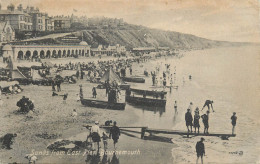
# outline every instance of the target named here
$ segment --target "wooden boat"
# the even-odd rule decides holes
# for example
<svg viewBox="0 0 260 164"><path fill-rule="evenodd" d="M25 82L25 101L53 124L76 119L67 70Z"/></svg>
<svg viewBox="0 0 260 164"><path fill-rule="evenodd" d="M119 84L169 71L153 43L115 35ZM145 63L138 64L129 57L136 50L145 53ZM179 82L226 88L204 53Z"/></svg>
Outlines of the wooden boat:
<svg viewBox="0 0 260 164"><path fill-rule="evenodd" d="M151 106L161 107L165 107L166 104L166 100L164 99L159 99L149 98L137 97L129 95L126 95L126 101L132 104L138 105Z"/></svg>
<svg viewBox="0 0 260 164"><path fill-rule="evenodd" d="M160 95L163 93L165 95L168 93L165 91L161 91L147 90L138 89L130 88L130 91L135 93L138 94L143 95L145 92L147 96L151 96Z"/></svg>
<svg viewBox="0 0 260 164"><path fill-rule="evenodd" d="M83 98L83 94L82 85L80 85L80 98L81 104L86 106L91 107L107 109L120 110L124 110L126 105L126 103L113 102L98 100L89 99L85 99Z"/></svg>
<svg viewBox="0 0 260 164"><path fill-rule="evenodd" d="M108 101L94 100L90 99L86 99L82 98L81 100L81 104L89 107L101 108L106 109L120 110L124 110L125 109L126 103L109 103Z"/></svg>
<svg viewBox="0 0 260 164"><path fill-rule="evenodd" d="M126 82L130 82L139 83L145 83L145 79L141 77L122 77L122 80Z"/></svg>

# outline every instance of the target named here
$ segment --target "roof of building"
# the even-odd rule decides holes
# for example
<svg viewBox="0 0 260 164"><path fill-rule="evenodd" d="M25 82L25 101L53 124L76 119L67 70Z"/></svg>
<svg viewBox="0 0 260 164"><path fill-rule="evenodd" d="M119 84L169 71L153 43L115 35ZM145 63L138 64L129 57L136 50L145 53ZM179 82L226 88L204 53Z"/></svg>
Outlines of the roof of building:
<svg viewBox="0 0 260 164"><path fill-rule="evenodd" d="M84 41L82 41L78 44L81 45L88 45L88 43Z"/></svg>
<svg viewBox="0 0 260 164"><path fill-rule="evenodd" d="M12 46L8 44L6 45L4 45L2 49L4 51L12 51Z"/></svg>
<svg viewBox="0 0 260 164"><path fill-rule="evenodd" d="M17 10L12 11L10 10L0 10L0 15L23 15L25 14L21 11Z"/></svg>

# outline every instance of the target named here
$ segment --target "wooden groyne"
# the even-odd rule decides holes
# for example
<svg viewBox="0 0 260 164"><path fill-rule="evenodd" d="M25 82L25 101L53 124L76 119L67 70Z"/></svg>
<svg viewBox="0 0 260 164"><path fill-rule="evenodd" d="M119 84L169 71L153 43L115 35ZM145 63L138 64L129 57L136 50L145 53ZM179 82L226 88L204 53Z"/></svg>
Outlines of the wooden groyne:
<svg viewBox="0 0 260 164"><path fill-rule="evenodd" d="M235 134L216 133L193 133L185 131L172 130L168 129L158 129L150 128L143 126L122 126L118 128L122 130L122 131L134 133L139 134L141 134L141 139L145 139L145 134L148 133L149 133L150 136L154 134L169 134L180 135L189 137L190 136L211 136L220 137L225 140L229 138L230 137L234 137L237 135ZM100 128L110 128L113 126L100 126ZM140 132L133 130L128 130L130 129L141 129L141 131ZM90 127L92 126L86 125L83 126L86 127Z"/></svg>

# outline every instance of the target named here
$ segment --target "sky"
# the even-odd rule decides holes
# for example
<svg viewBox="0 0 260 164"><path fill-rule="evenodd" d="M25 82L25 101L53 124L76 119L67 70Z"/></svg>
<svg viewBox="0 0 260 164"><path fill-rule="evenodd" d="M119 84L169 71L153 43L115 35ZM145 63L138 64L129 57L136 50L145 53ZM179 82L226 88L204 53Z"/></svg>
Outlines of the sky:
<svg viewBox="0 0 260 164"><path fill-rule="evenodd" d="M49 13L49 15L69 15L73 14L78 16L85 15L88 17L102 16L116 18L122 18L128 23L146 26L153 28L191 34L205 38L216 40L243 42L260 42L260 15L259 11L260 7L260 0L0 0L3 10L8 4L12 3L16 6L21 3L24 7L31 5L38 7L41 11Z"/></svg>

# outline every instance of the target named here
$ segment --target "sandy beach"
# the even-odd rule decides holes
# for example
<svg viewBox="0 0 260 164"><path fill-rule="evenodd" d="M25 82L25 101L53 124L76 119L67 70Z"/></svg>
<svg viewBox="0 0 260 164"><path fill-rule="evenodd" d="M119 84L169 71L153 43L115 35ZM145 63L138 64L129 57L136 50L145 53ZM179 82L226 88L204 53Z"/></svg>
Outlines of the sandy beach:
<svg viewBox="0 0 260 164"><path fill-rule="evenodd" d="M127 104L125 111L117 111L105 109L99 109L81 106L81 103L76 101L76 96L79 92L79 84L83 85L84 96L90 96L92 87L98 85L82 80L78 80L76 84L62 84L60 94L70 93L65 105L61 96L51 97L52 93L51 86L38 86L34 85L22 86L24 91L16 95L1 95L4 103L1 107L0 137L7 133L16 133L17 135L11 150L0 149L0 163L25 163L29 161L23 157L26 155L36 151L50 151L46 148L51 144L58 140L62 140L85 141L89 131L82 125L87 124L93 125L97 119L102 125L107 120L117 121L119 126L148 126L152 128L178 130L182 130L186 131L184 116L189 103L193 101L194 109L198 106L201 109L205 100L210 99L214 100L214 107L215 113L210 113L210 132L231 133L231 122L230 118L233 112L237 112L238 120L236 131L237 136L226 140L216 137L205 137L206 155L204 159L205 163L259 163L259 137L260 133L259 126L259 79L259 47L226 47L213 49L190 51L184 52L184 57L180 59L173 57L167 59L162 58L133 66L133 75L142 75L144 70L153 71L158 63L163 68L166 63L171 64L171 71L176 65L177 73L177 84L180 88L167 93L167 103L165 111L161 112L155 109L148 110L142 107L138 107ZM195 146L200 137L184 138L186 137L175 135L159 135L168 138L173 142L161 142L149 140L140 140L140 134L129 133L120 135L117 151L137 151L136 154L125 155L119 154L115 157L122 163L196 163L196 158ZM83 150L76 156L66 155L37 155L38 160L37 163L84 163L88 157ZM24 115L14 113L18 108L15 103L24 95L34 101L36 111L32 118L28 118ZM142 87L152 86L151 77L146 77L146 84L133 84L132 86L143 88ZM112 160L113 156L112 153L107 156L100 156L99 162ZM73 109L76 109L78 114L76 121L72 122L71 114ZM45 139L37 136L45 133L55 136L53 139ZM174 114L173 104L176 99L178 102L178 114ZM104 97L104 90L98 90L98 97ZM109 151L113 151L112 141L108 140ZM200 121L201 132L204 126ZM187 79L189 75L192 75L192 80ZM60 60L56 63L66 62ZM86 62L92 60L86 58ZM104 147L101 143L101 149ZM97 61L98 57L93 60Z"/></svg>

